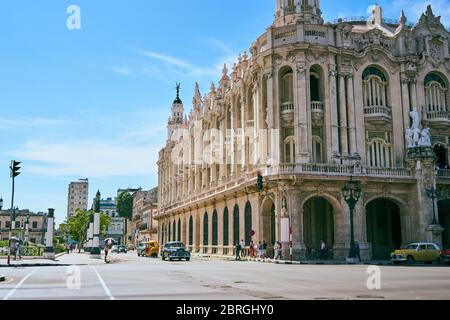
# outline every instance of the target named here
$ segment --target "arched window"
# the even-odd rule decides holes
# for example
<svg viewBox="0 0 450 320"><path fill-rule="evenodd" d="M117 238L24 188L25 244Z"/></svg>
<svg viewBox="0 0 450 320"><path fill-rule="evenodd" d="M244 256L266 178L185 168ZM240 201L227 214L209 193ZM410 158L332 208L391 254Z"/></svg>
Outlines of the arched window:
<svg viewBox="0 0 450 320"><path fill-rule="evenodd" d="M364 70L363 75L363 92L364 110L366 114L381 113L389 113L391 108L390 109L389 90L389 84L387 79L384 73L379 69L375 67L369 67Z"/></svg>
<svg viewBox="0 0 450 320"><path fill-rule="evenodd" d="M393 155L391 138L391 134L388 132L377 132L367 131L367 162L370 167L393 167Z"/></svg>
<svg viewBox="0 0 450 320"><path fill-rule="evenodd" d="M181 219L179 219L178 224L178 228L177 232L178 230L177 237L177 241L181 242Z"/></svg>
<svg viewBox="0 0 450 320"><path fill-rule="evenodd" d="M229 215L228 208L226 208L224 209L223 220L223 245L225 246L229 246Z"/></svg>
<svg viewBox="0 0 450 320"><path fill-rule="evenodd" d="M316 163L322 163L324 162L323 151L323 147L322 140L321 138L317 136L313 136L312 138L313 146L313 162Z"/></svg>
<svg viewBox="0 0 450 320"><path fill-rule="evenodd" d="M293 136L288 136L284 141L284 162L287 164L295 164L295 140Z"/></svg>
<svg viewBox="0 0 450 320"><path fill-rule="evenodd" d="M288 68L283 72L280 73L280 80L281 84L280 86L281 96L281 100L282 108L289 105L293 105L293 74L292 69Z"/></svg>
<svg viewBox="0 0 450 320"><path fill-rule="evenodd" d="M236 245L240 240L240 225L239 208L237 204L236 204L234 208L233 219L233 240Z"/></svg>
<svg viewBox="0 0 450 320"><path fill-rule="evenodd" d="M174 221L172 227L173 227L172 240L172 241L176 241L176 221Z"/></svg>
<svg viewBox="0 0 450 320"><path fill-rule="evenodd" d="M448 91L446 83L443 78L439 75L435 73L431 73L426 76L424 83L425 89L425 98L427 110L429 112L435 112L448 111Z"/></svg>
<svg viewBox="0 0 450 320"><path fill-rule="evenodd" d="M208 246L209 244L209 227L208 222L209 224L208 218L208 214L209 213L205 212L203 220L203 244L204 246Z"/></svg>
<svg viewBox="0 0 450 320"><path fill-rule="evenodd" d="M170 243L171 239L171 223L169 220L168 229L168 235L167 239Z"/></svg>
<svg viewBox="0 0 450 320"><path fill-rule="evenodd" d="M189 223L189 245L192 246L193 244L193 218L194 217L190 216Z"/></svg>
<svg viewBox="0 0 450 320"><path fill-rule="evenodd" d="M218 215L216 210L214 210L212 220L212 246L217 246L218 244Z"/></svg>
<svg viewBox="0 0 450 320"><path fill-rule="evenodd" d="M251 242L252 234L251 236L252 226L252 208L250 202L247 202L245 209L245 242L247 245Z"/></svg>

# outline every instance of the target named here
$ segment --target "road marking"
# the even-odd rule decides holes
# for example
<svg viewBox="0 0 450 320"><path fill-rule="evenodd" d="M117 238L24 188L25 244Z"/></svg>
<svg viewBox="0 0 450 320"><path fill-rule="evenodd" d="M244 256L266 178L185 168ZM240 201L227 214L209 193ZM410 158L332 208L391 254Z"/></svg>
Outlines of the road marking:
<svg viewBox="0 0 450 320"><path fill-rule="evenodd" d="M25 277L9 292L7 296L3 298L3 300L7 300L14 294L17 289L19 289L22 284L37 271L35 270L34 270Z"/></svg>
<svg viewBox="0 0 450 320"><path fill-rule="evenodd" d="M114 296L113 296L100 275L97 270L93 265L92 268L96 274L105 292L111 300L115 300Z"/></svg>

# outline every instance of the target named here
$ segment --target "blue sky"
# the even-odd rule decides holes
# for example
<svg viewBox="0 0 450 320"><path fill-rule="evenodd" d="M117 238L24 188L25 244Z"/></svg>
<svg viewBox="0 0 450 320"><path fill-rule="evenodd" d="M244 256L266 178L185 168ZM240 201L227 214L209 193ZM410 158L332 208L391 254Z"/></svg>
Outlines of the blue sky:
<svg viewBox="0 0 450 320"><path fill-rule="evenodd" d="M67 185L70 181L86 177L90 179L90 199L99 188L104 197L115 195L118 188L129 187L151 188L157 185L156 157L166 138L166 123L174 96L175 81L182 82L182 97L186 109L190 109L195 80L199 82L203 93L208 90L211 82L218 80L223 62L232 63L238 54L248 49L250 45L272 22L276 0L179 0L167 1L145 0L114 1L100 0L5 0L0 4L0 193L9 209L10 197L9 160L16 159L23 162L23 174L17 179L16 206L37 211L46 211L49 206L56 209L57 224L63 222L66 214ZM450 25L450 0L419 1L413 0L378 1L384 9L385 17L397 18L403 7L410 21L416 21L428 3L432 3L446 25ZM347 1L321 0L325 20L342 17L367 15L367 9L374 1ZM81 8L81 30L70 30L66 28L67 7L74 4Z"/></svg>

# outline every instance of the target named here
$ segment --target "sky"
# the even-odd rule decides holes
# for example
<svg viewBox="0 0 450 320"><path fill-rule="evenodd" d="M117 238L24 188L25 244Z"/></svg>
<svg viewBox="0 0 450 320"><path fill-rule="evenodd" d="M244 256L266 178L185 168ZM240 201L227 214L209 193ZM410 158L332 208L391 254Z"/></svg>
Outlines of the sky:
<svg viewBox="0 0 450 320"><path fill-rule="evenodd" d="M175 82L182 82L181 96L186 111L190 110L195 82L199 82L202 94L209 91L210 83L219 81L223 64L232 65L238 54L248 49L253 41L272 23L276 0L177 0L167 1L145 0L112 1L102 0L1 0L0 5L0 195L4 200L4 208L10 208L11 184L9 165L12 158L22 162L22 173L16 180L16 193L15 206L37 212L55 208L57 224L64 222L67 210L67 190L69 182L82 178L90 178L90 200L99 189L103 198L116 196L117 189L129 187L149 189L157 186L157 165L158 152L164 145L167 137L166 124L175 95ZM430 2L445 25L450 26L450 0L379 0L386 18L398 18L403 8L411 22L416 22ZM321 0L325 21L343 17L368 15L368 9L375 1L357 0ZM80 29L69 29L66 24L71 15L67 10L72 4L80 8Z"/></svg>

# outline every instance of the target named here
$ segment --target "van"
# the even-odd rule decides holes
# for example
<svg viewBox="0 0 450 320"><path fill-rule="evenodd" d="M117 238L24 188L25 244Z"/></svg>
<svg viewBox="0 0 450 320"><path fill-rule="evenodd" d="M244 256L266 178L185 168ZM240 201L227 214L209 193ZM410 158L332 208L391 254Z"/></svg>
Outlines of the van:
<svg viewBox="0 0 450 320"><path fill-rule="evenodd" d="M159 245L157 241L148 241L146 245L146 256L148 257L157 258L159 253Z"/></svg>

